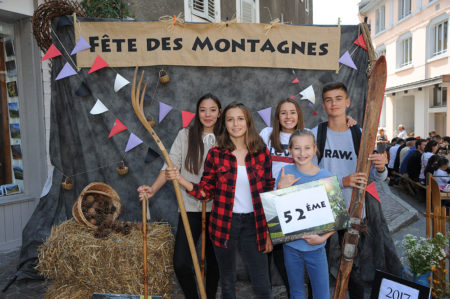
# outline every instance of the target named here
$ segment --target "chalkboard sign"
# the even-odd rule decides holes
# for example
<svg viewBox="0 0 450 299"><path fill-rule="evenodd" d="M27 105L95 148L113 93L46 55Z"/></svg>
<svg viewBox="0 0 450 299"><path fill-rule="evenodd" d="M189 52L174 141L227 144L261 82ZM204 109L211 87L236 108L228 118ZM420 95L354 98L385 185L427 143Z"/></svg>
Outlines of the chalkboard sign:
<svg viewBox="0 0 450 299"><path fill-rule="evenodd" d="M373 286L372 285L371 299L427 299L431 298L431 289L428 287L403 279L388 273L383 272L379 270L376 270L375 278Z"/></svg>

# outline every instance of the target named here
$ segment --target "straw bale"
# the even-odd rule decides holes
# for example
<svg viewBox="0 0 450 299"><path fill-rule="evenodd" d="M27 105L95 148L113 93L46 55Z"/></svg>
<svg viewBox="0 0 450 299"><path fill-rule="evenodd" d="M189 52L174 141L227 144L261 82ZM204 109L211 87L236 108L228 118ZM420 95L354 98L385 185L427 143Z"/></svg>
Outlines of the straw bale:
<svg viewBox="0 0 450 299"><path fill-rule="evenodd" d="M91 229L71 219L57 226L53 227L50 235L46 241L38 250L39 262L37 268L44 277L55 280L58 288L71 289L75 286L101 293L136 294L143 294L142 234L140 230L140 224L133 224L130 234L124 235L113 232L105 239L99 239L94 237ZM149 223L147 230L147 259L149 278L149 294L158 295L169 298L173 287L172 275L173 271L172 261L174 240L168 224L164 223Z"/></svg>
<svg viewBox="0 0 450 299"><path fill-rule="evenodd" d="M77 285L72 285L62 284L55 282L49 287L45 295L44 299L84 299L91 298L93 293L96 291L88 289L84 287Z"/></svg>

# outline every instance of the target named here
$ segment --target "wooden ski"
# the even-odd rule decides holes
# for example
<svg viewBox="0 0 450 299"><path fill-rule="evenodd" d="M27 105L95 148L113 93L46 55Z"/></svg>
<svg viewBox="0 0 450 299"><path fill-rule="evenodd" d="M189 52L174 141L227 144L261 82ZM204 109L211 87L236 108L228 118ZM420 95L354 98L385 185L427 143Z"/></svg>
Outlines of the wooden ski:
<svg viewBox="0 0 450 299"><path fill-rule="evenodd" d="M356 172L369 175L371 164L368 160L368 156L373 153L375 144L379 120L383 102L387 76L385 56L381 56L376 62L371 74L368 85L368 92L363 124L361 140L357 164ZM353 264L353 260L357 253L357 247L359 239L359 231L350 226L345 233L340 262L333 299L345 299L347 291L350 274ZM362 223L361 219L365 196L365 190L354 188L353 190L349 213L350 219L350 224L357 226Z"/></svg>

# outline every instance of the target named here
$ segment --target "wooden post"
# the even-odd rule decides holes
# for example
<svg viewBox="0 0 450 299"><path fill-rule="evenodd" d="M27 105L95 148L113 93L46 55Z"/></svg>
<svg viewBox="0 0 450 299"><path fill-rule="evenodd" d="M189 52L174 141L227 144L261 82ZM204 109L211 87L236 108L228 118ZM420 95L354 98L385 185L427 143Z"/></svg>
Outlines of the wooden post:
<svg viewBox="0 0 450 299"><path fill-rule="evenodd" d="M144 298L147 299L148 297L148 281L147 260L147 198L146 195L143 201L142 199L142 221L143 247L143 262L144 282Z"/></svg>

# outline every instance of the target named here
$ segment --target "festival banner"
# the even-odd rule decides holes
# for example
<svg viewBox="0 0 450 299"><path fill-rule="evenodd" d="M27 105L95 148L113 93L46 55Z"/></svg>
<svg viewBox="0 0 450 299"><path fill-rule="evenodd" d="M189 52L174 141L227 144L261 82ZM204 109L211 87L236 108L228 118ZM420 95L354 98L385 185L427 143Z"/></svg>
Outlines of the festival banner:
<svg viewBox="0 0 450 299"><path fill-rule="evenodd" d="M349 217L344 199L336 176L326 178L269 192L262 193L261 198L269 231L273 244L277 244L284 243L299 239L304 235L319 234L346 228Z"/></svg>
<svg viewBox="0 0 450 299"><path fill-rule="evenodd" d="M335 70L339 69L340 28L336 26L299 26L295 25L239 23L183 24L168 22L90 22L78 20L75 30L76 41L82 36L90 45L89 50L76 53L78 67L90 67L99 54L112 67L167 65L229 67L235 66L325 70Z"/></svg>

